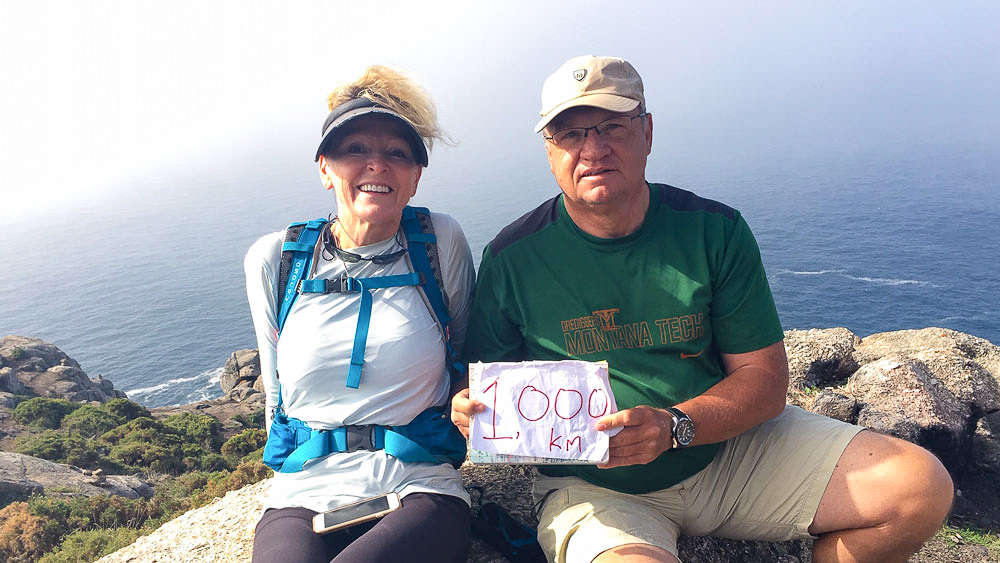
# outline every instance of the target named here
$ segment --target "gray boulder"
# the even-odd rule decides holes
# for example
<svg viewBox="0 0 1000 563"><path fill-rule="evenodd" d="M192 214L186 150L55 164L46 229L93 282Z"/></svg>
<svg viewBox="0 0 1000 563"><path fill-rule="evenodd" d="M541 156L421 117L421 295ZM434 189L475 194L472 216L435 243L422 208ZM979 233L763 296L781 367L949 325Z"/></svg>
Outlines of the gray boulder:
<svg viewBox="0 0 1000 563"><path fill-rule="evenodd" d="M949 329L931 327L917 330L903 330L873 334L863 339L860 345L856 347L854 357L859 364L871 363L888 354L907 355L924 351L938 349L953 350L967 358L974 361L991 373L994 378L1000 378L1000 347L985 339Z"/></svg>
<svg viewBox="0 0 1000 563"><path fill-rule="evenodd" d="M92 381L80 367L79 363L65 354L55 346L37 339L19 336L6 336L0 342L0 356L5 367L0 368L0 391L44 397L65 399L82 402L87 401L105 402L113 398L126 397L125 393L114 388L111 382L100 377Z"/></svg>
<svg viewBox="0 0 1000 563"><path fill-rule="evenodd" d="M116 495L132 499L153 497L154 492L151 486L134 476L111 475L105 476L99 471L88 471L72 466L53 462L15 453L0 452L0 496L9 497L25 497L32 494L40 494L64 496L83 496Z"/></svg>
<svg viewBox="0 0 1000 563"><path fill-rule="evenodd" d="M785 344L789 367L790 385L793 389L801 389L809 387L822 387L842 380L858 369L859 365L853 357L855 346L861 343L860 339L846 328L839 327L827 329L792 330L785 331Z"/></svg>
<svg viewBox="0 0 1000 563"><path fill-rule="evenodd" d="M241 387L263 393L263 383L260 379L261 370L258 351L254 349L242 349L233 353L227 361L220 376L220 385L224 393L228 394L235 389ZM241 395L246 396L245 390Z"/></svg>
<svg viewBox="0 0 1000 563"><path fill-rule="evenodd" d="M4 392L14 394L24 394L28 393L28 389L17 377L13 368L8 366L0 367L0 392ZM2 360L3 356L0 356L0 360Z"/></svg>
<svg viewBox="0 0 1000 563"><path fill-rule="evenodd" d="M852 423L856 423L858 418L858 414L861 404L856 398L851 397L830 391L823 391L814 401L810 410L816 413L845 422Z"/></svg>
<svg viewBox="0 0 1000 563"><path fill-rule="evenodd" d="M916 443L932 451L948 465L955 469L967 458L968 446L975 423L968 406L956 397L925 364L917 360L901 356L888 356L864 366L851 376L843 390L863 403L858 414L857 424Z"/></svg>

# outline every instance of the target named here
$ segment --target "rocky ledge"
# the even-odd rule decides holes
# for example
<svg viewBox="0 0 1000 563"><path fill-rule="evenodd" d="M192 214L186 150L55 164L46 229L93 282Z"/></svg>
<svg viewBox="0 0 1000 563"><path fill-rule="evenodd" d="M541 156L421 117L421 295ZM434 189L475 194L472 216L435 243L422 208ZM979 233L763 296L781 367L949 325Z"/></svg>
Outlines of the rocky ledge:
<svg viewBox="0 0 1000 563"><path fill-rule="evenodd" d="M55 346L38 339L19 336L7 336L0 339L0 408L10 404L13 395L28 395L84 402L91 401L104 402L113 398L126 396L124 392L115 389L111 381L104 379L99 375L96 379L89 379L78 363Z"/></svg>
<svg viewBox="0 0 1000 563"><path fill-rule="evenodd" d="M1000 474L1000 348L986 340L947 329L932 328L881 333L862 339L843 328L786 331L785 338L791 377L788 402L825 415L858 424L920 444L940 456L956 482L956 500L951 523L995 531L1000 529L1000 495L995 484ZM184 514L126 548L99 560L105 563L151 561L200 562L249 562L253 531L268 485L266 481L230 493L206 506ZM535 524L529 493L534 471L526 466L473 466L467 463L461 470L477 506L484 501L496 501L522 522ZM680 544L682 560L707 562L740 561L811 561L809 541L773 543L683 537ZM228 412L244 412L263 403L255 350L240 350L229 359L222 381L224 398L176 408L220 416ZM53 361L29 362L25 352L11 363L7 338L0 342L0 374L9 380L28 364L37 373L45 373L55 365L75 365L70 359L49 354ZM987 561L989 556L978 546L946 550L940 546L927 545L911 561ZM507 561L477 538L469 561L478 563Z"/></svg>

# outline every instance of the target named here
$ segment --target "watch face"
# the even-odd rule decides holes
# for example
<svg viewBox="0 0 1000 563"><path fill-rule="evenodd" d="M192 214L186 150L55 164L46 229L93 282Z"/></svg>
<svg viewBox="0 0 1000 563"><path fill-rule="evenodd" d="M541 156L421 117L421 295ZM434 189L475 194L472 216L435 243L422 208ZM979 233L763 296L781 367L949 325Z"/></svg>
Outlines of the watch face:
<svg viewBox="0 0 1000 563"><path fill-rule="evenodd" d="M684 418L678 420L675 426L675 439L680 446L686 446L690 444L694 437L694 424L690 419Z"/></svg>

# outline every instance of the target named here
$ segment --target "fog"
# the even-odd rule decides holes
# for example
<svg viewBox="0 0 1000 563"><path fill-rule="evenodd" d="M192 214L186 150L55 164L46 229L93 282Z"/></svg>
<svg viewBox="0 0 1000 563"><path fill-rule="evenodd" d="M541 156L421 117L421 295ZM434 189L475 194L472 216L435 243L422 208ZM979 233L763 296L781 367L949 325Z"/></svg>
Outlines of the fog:
<svg viewBox="0 0 1000 563"><path fill-rule="evenodd" d="M67 217L78 208L145 191L174 190L180 182L196 185L201 174L273 174L276 179L315 179L311 156L325 112L325 96L332 86L374 63L394 65L419 79L435 98L443 126L458 143L434 152L427 182L453 197L467 190L520 189L519 183L546 169L538 137L530 131L537 118L540 84L563 60L578 54L619 55L631 61L643 76L656 130L651 166L661 181L693 162L713 163L878 149L881 153L944 148L993 154L999 150L1000 7L994 2L631 2L612 10L607 2L297 2L282 6L261 2L38 2L4 2L0 8L0 151L0 226L39 217Z"/></svg>

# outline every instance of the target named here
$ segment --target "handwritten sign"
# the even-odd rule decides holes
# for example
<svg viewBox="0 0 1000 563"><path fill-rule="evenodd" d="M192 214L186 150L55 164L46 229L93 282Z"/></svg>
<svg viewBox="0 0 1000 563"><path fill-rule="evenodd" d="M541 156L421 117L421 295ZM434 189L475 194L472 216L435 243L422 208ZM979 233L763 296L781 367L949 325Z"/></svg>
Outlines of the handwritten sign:
<svg viewBox="0 0 1000 563"><path fill-rule="evenodd" d="M470 425L470 459L475 462L496 463L598 463L608 460L609 433L596 431L593 426L599 417L618 411L608 380L607 363L566 360L498 363L480 363L470 365L470 396L486 405L486 410L475 415Z"/></svg>

